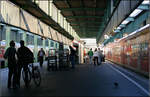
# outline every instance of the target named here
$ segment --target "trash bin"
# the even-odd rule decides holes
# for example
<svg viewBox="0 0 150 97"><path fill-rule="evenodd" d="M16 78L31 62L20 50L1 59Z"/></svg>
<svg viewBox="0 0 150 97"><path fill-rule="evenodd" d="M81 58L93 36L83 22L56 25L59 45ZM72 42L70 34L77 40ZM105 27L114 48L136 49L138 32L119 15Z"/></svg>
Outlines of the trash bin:
<svg viewBox="0 0 150 97"><path fill-rule="evenodd" d="M1 61L1 68L4 68L5 66L5 61Z"/></svg>

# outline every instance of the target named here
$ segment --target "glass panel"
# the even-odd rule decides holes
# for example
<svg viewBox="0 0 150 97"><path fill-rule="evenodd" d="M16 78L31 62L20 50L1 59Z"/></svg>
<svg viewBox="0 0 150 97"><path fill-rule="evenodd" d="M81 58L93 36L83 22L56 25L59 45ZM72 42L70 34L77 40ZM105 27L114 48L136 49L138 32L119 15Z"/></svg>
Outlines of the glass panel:
<svg viewBox="0 0 150 97"><path fill-rule="evenodd" d="M48 46L49 46L48 39L45 40L45 45Z"/></svg>
<svg viewBox="0 0 150 97"><path fill-rule="evenodd" d="M37 41L38 46L42 46L43 44L43 40L40 38L38 38Z"/></svg>
<svg viewBox="0 0 150 97"><path fill-rule="evenodd" d="M55 42L51 41L51 45L49 46L54 47L54 43Z"/></svg>
<svg viewBox="0 0 150 97"><path fill-rule="evenodd" d="M34 45L34 36L32 35L27 34L26 39L27 41L27 45Z"/></svg>

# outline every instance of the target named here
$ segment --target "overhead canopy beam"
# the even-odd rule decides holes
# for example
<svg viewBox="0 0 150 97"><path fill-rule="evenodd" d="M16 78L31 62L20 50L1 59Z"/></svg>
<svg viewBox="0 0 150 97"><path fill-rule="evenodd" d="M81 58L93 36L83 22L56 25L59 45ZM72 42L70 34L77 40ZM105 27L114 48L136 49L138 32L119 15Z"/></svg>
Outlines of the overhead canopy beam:
<svg viewBox="0 0 150 97"><path fill-rule="evenodd" d="M104 11L105 8L86 8L80 7L82 8L62 8L59 10L64 11L83 11L81 10L86 11Z"/></svg>
<svg viewBox="0 0 150 97"><path fill-rule="evenodd" d="M64 29L55 21L47 14L36 4L33 2L31 1L33 0L9 0L9 1L18 6L30 14L38 19L39 19L44 23L49 26L50 26L55 30L56 30L61 34L72 40L75 38L68 32ZM26 6L27 4L28 6L29 7Z"/></svg>
<svg viewBox="0 0 150 97"><path fill-rule="evenodd" d="M103 22L93 21L72 21L69 23L73 24L77 24L84 23L90 23L99 24Z"/></svg>
<svg viewBox="0 0 150 97"><path fill-rule="evenodd" d="M92 29L88 29L84 31L91 31L94 32L92 31L98 32L99 30ZM80 29L76 29L76 31L81 31L82 33L82 30Z"/></svg>
<svg viewBox="0 0 150 97"><path fill-rule="evenodd" d="M97 28L98 29L94 28L73 28L77 30L81 29L84 30L82 29L89 30L100 30Z"/></svg>
<svg viewBox="0 0 150 97"><path fill-rule="evenodd" d="M89 26L85 26L75 25L71 25L74 27L101 27L99 26L95 26L93 25Z"/></svg>
<svg viewBox="0 0 150 97"><path fill-rule="evenodd" d="M65 17L69 19L74 18L103 18L103 16L67 16Z"/></svg>

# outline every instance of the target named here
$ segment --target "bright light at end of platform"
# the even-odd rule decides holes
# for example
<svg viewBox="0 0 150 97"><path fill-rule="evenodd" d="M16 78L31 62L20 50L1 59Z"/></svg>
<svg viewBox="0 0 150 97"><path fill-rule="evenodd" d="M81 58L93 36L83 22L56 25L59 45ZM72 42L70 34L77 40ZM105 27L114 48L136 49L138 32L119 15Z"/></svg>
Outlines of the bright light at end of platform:
<svg viewBox="0 0 150 97"><path fill-rule="evenodd" d="M149 0L145 0L141 3L144 4L150 4L150 1Z"/></svg>
<svg viewBox="0 0 150 97"><path fill-rule="evenodd" d="M140 9L135 9L130 15L130 17L135 17L140 13L143 11Z"/></svg>
<svg viewBox="0 0 150 97"><path fill-rule="evenodd" d="M130 22L126 20L125 20L120 24L126 24Z"/></svg>

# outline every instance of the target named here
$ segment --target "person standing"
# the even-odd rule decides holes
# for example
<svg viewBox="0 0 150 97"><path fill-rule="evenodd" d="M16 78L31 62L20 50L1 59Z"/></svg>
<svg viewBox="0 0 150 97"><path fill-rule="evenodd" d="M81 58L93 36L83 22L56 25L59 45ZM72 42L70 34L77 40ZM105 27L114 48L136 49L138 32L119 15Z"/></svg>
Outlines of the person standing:
<svg viewBox="0 0 150 97"><path fill-rule="evenodd" d="M13 41L14 40L10 41L9 45L10 45L9 49L8 47L4 55L4 58L8 60L8 71L9 69L8 76L8 86L7 86L10 90L12 82L11 81L13 78L13 88L17 88L17 83L16 85L17 79L17 60L15 56L16 54L15 42Z"/></svg>
<svg viewBox="0 0 150 97"><path fill-rule="evenodd" d="M98 50L99 55L98 59L99 65L101 65L102 59L102 53L99 47Z"/></svg>
<svg viewBox="0 0 150 97"><path fill-rule="evenodd" d="M43 64L43 58L44 60L45 53L43 49L44 48L41 48L38 53L38 59L40 63L41 68Z"/></svg>
<svg viewBox="0 0 150 97"><path fill-rule="evenodd" d="M98 60L99 54L97 50L97 48L96 48L93 55L94 59L94 65L98 65Z"/></svg>
<svg viewBox="0 0 150 97"><path fill-rule="evenodd" d="M92 64L93 53L92 49L92 47L88 53L89 58L90 60L90 64Z"/></svg>
<svg viewBox="0 0 150 97"><path fill-rule="evenodd" d="M75 60L76 50L71 46L69 46L70 50L70 59L72 66L73 70L75 67Z"/></svg>
<svg viewBox="0 0 150 97"><path fill-rule="evenodd" d="M33 63L34 58L33 54L30 49L25 46L24 47L24 42L22 39L20 42L21 47L17 49L19 50L17 51L18 61L18 76L17 83L20 87L20 82L21 72L22 66L25 73L25 85L27 88L29 84L28 83L28 72L26 72L28 68L28 64L31 63Z"/></svg>

